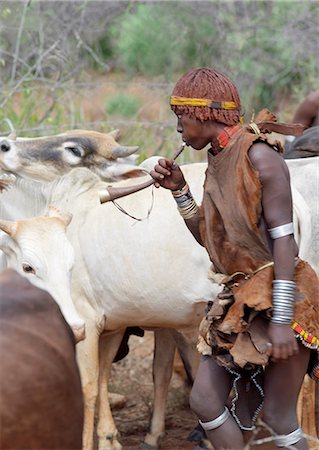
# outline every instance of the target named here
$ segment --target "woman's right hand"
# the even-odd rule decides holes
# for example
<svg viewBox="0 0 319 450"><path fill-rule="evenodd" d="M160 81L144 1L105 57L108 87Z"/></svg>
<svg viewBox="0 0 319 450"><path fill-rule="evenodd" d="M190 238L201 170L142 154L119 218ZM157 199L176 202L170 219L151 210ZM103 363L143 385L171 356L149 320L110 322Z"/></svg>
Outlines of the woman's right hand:
<svg viewBox="0 0 319 450"><path fill-rule="evenodd" d="M186 182L183 174L180 168L174 161L167 159L159 159L153 170L149 173L155 181L155 187L163 187L172 191L181 189L185 186Z"/></svg>

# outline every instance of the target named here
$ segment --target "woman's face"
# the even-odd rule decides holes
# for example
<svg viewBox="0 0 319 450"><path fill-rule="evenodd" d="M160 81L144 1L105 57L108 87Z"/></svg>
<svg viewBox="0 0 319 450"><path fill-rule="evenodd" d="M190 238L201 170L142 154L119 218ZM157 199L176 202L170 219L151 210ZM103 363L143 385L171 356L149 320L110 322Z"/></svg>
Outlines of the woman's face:
<svg viewBox="0 0 319 450"><path fill-rule="evenodd" d="M190 118L189 116L182 114L184 115L177 115L177 132L181 133L182 139L186 144L190 146L196 150L200 150L210 143L212 139L212 135L210 127L210 121L206 121L202 122L195 118Z"/></svg>

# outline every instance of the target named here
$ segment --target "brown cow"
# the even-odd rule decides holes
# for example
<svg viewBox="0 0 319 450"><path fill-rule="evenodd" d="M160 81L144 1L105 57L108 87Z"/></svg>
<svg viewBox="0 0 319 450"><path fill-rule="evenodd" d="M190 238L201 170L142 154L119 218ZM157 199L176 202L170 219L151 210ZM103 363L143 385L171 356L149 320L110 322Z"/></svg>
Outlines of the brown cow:
<svg viewBox="0 0 319 450"><path fill-rule="evenodd" d="M48 293L35 287L13 270L8 269L0 273L0 386L0 450L80 450L82 446L83 408L82 391L79 373L75 358L75 344L72 332L63 317L57 304Z"/></svg>

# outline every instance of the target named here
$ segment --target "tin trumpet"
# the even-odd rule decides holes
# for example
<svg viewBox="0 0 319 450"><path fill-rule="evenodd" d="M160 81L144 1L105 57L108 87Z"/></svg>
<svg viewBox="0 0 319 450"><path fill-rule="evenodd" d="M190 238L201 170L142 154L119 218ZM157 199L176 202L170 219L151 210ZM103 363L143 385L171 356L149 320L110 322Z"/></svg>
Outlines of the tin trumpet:
<svg viewBox="0 0 319 450"><path fill-rule="evenodd" d="M114 187L110 186L100 191L99 190L99 194L100 202L103 203L115 200L122 197L129 195L144 189L152 185L156 182L153 178L145 182L134 186L124 187ZM175 161L179 155L183 152L186 144L184 141L180 148L174 153L172 160Z"/></svg>

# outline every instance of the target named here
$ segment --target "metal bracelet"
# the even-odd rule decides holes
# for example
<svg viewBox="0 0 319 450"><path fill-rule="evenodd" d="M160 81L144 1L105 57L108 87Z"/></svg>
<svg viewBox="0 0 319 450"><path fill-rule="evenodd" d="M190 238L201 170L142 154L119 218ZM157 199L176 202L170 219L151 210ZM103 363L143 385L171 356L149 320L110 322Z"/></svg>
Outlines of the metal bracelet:
<svg viewBox="0 0 319 450"><path fill-rule="evenodd" d="M273 280L272 305L272 317L271 322L277 324L290 324L293 318L294 311L295 291L295 282L290 280L277 280Z"/></svg>
<svg viewBox="0 0 319 450"><path fill-rule="evenodd" d="M192 200L187 206L181 207L179 205L177 209L184 220L188 220L195 216L197 213L199 209L199 208L194 199L192 199Z"/></svg>
<svg viewBox="0 0 319 450"><path fill-rule="evenodd" d="M194 199L190 191L188 184L187 184L180 190L172 191L173 196L178 206L178 210L180 214L184 220L189 220L197 214L199 208Z"/></svg>
<svg viewBox="0 0 319 450"><path fill-rule="evenodd" d="M188 183L186 183L183 187L182 189L171 191L173 196L175 197L179 197L183 195L184 195L190 191L190 189Z"/></svg>
<svg viewBox="0 0 319 450"><path fill-rule="evenodd" d="M293 236L294 232L294 229L293 222L292 222L278 226L274 228L268 229L271 239L276 239L292 234Z"/></svg>

